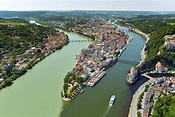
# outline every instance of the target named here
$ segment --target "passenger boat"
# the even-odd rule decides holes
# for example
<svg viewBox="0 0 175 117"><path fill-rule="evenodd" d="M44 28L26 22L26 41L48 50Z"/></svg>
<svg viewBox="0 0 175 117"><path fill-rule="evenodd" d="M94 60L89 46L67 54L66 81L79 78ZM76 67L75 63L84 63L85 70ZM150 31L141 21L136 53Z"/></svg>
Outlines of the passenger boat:
<svg viewBox="0 0 175 117"><path fill-rule="evenodd" d="M112 95L109 102L109 105L113 105L115 101L116 98L115 95Z"/></svg>

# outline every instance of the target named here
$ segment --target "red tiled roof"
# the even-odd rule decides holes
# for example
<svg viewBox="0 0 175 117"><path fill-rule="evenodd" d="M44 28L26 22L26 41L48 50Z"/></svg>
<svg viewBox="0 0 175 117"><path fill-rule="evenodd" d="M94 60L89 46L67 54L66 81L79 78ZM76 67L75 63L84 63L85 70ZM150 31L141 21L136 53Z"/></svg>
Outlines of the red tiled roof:
<svg viewBox="0 0 175 117"><path fill-rule="evenodd" d="M132 67L131 70L134 71L136 70L136 67Z"/></svg>
<svg viewBox="0 0 175 117"><path fill-rule="evenodd" d="M161 62L157 62L156 67L162 67L162 66Z"/></svg>

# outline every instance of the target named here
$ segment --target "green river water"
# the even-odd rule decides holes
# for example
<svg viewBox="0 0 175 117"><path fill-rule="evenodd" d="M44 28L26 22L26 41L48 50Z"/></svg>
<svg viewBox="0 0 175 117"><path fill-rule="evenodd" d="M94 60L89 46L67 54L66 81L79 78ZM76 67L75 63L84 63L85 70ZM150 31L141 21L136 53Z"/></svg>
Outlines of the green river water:
<svg viewBox="0 0 175 117"><path fill-rule="evenodd" d="M16 80L13 85L0 91L0 117L127 117L131 99L134 92L145 80L145 79L140 80L135 84L131 86L127 85L125 80L128 70L134 65L123 63L117 62L116 64L108 69L105 77L93 88L86 88L83 94L78 95L75 99L70 102L63 102L60 94L62 90L63 79L67 72L71 70L75 65L75 56L81 52L81 49L85 48L91 43L87 42L71 42L61 49L52 54L42 61L36 65L23 76ZM121 56L121 58L140 59L140 53L145 41L143 37L135 33L128 31L128 29L124 27L118 27L125 31L134 38L127 47ZM112 107L108 107L108 103L110 98L113 93L116 97L116 102ZM81 39L85 39L84 37L71 33L67 33L71 40Z"/></svg>

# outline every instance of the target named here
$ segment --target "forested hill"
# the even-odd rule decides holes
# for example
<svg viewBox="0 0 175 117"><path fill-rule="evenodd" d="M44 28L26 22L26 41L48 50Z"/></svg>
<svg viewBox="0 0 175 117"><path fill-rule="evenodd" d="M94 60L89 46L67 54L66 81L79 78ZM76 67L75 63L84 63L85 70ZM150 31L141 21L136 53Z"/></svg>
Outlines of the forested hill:
<svg viewBox="0 0 175 117"><path fill-rule="evenodd" d="M6 19L0 18L0 80L0 89L6 86L11 84L13 80L24 74L24 73L39 61L43 59L48 55L55 51L55 50L60 49L69 42L68 39L67 35L58 31L53 28L46 27L35 25L37 24L31 24L23 20L15 18L11 19Z"/></svg>
<svg viewBox="0 0 175 117"><path fill-rule="evenodd" d="M170 70L174 70L175 68L175 50L173 49L169 49L167 50L164 44L165 40L164 36L168 35L172 35L175 34L175 15L171 14L173 15L160 15L142 16L138 16L134 18L124 19L123 21L119 21L120 24L128 25L132 27L132 28L136 28L140 30L145 33L149 34L150 35L150 39L147 44L145 50L147 55L146 60L142 66L141 67L142 70L144 71L148 71L153 70L155 65L158 61L162 62L164 66L167 66Z"/></svg>
<svg viewBox="0 0 175 117"><path fill-rule="evenodd" d="M26 21L19 19L1 19L0 22L0 48L3 48L4 51L0 53L0 58L2 58L2 54L7 54L5 53L14 52L11 54L16 55L26 52L24 51L29 48L27 47L30 45L35 46L39 45L41 46L43 42L44 44L44 39L48 37L48 35L55 35L57 31L51 28L47 28L40 26L35 25L27 23Z"/></svg>
<svg viewBox="0 0 175 117"><path fill-rule="evenodd" d="M165 40L164 36L169 35L171 35L175 34L175 26L169 25L170 24L166 25L158 29L153 32L150 39L146 45L145 52L146 50L147 56L145 63L143 64L143 68L148 70L153 70L155 68L155 64L159 61L163 63L163 65L168 67L170 71L171 70L175 70L175 53L174 49L166 49L165 44L164 46Z"/></svg>

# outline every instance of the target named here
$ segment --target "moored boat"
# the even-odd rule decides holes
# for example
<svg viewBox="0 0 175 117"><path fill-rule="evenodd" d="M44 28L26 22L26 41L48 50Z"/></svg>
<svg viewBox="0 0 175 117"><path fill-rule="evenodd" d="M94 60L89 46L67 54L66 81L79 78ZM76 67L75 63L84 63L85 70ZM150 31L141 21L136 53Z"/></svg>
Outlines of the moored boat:
<svg viewBox="0 0 175 117"><path fill-rule="evenodd" d="M83 89L80 91L81 95L84 91L84 89Z"/></svg>

